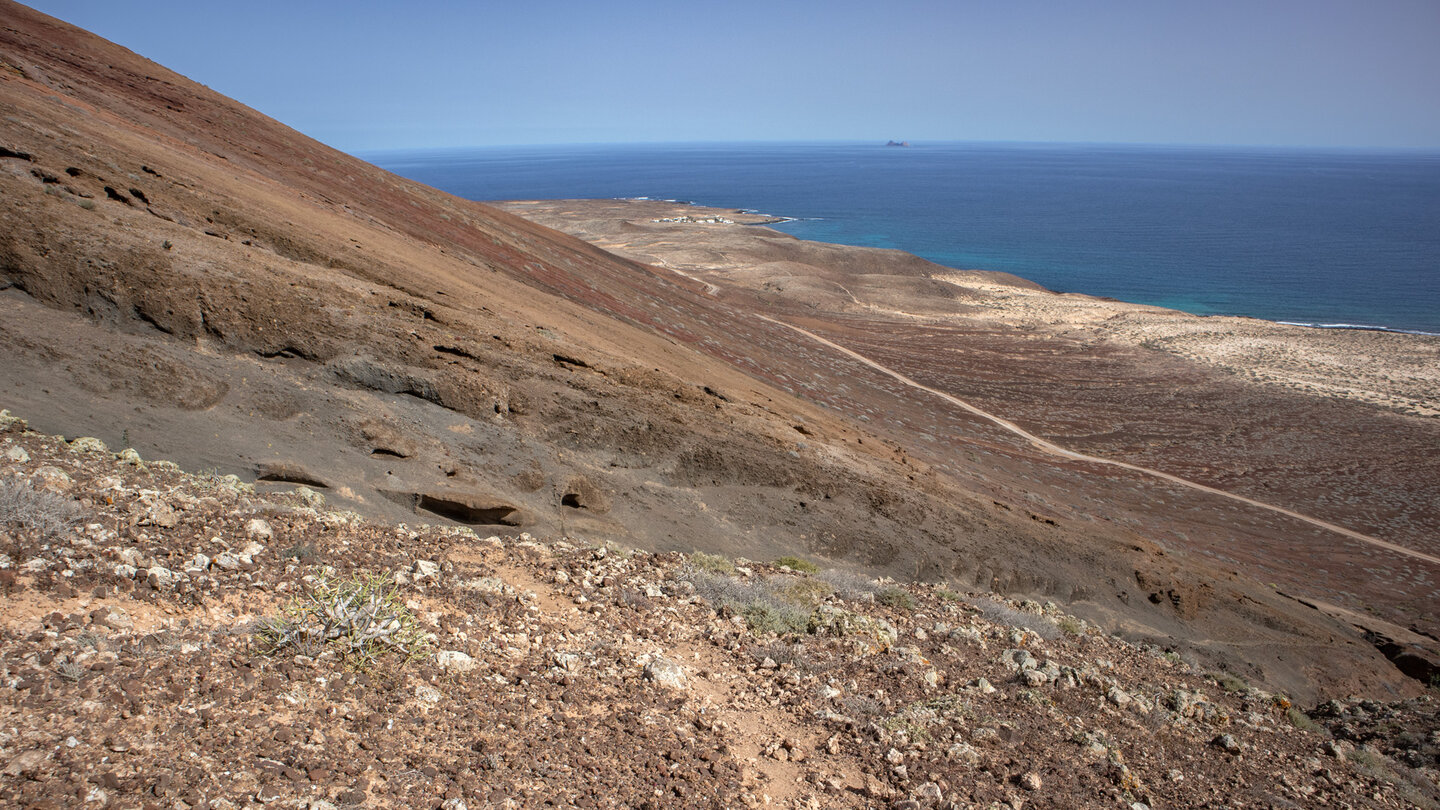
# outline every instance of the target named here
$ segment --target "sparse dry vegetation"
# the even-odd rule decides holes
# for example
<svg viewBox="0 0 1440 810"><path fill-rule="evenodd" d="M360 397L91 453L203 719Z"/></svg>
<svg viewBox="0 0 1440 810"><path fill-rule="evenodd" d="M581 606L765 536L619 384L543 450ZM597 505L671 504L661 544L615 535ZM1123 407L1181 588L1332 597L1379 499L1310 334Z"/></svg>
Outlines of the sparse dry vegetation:
<svg viewBox="0 0 1440 810"><path fill-rule="evenodd" d="M1026 769L1038 803L1085 807L1097 794L1177 807L1211 800L1237 779L1283 785L1296 806L1328 806L1353 783L1400 806L1431 807L1425 780L1435 714L1428 704L1338 703L1315 717L1366 741L1351 761L1324 751L1331 742L1278 694L1218 691L1206 676L1171 666L1158 651L1100 634L1067 635L1053 606L833 574L766 573L710 555L649 554L591 542L491 536L456 528L383 526L311 509L159 463L110 458L10 430L4 437L28 450L27 469L58 465L68 472L70 498L97 504L95 518L70 543L22 544L11 551L27 598L9 603L0 660L15 677L0 685L0 721L26 736L0 736L0 762L35 775L0 783L0 802L24 806L62 797L66 775L107 756L115 777L97 788L113 806L137 796L195 795L216 805L282 789L337 806L408 807L431 804L436 793L477 805L498 789L534 805L559 795L567 804L686 806L888 806L942 797L972 807L1006 802ZM202 590L231 609L289 598L263 622L195 606ZM105 718L101 735L82 716L89 695L115 695L129 711ZM157 722L171 730L161 756L135 745ZM264 537L266 542L213 555L220 537ZM59 756L31 760L21 741L37 740ZM77 591L89 594L87 613L61 613ZM1303 761L1317 756L1337 779L1322 779ZM299 780L263 764L291 760ZM234 780L217 787L207 775L228 768ZM1049 621L1057 627L1050 641L1030 629ZM657 782L691 791L653 796ZM1167 776L1183 759L1185 780Z"/></svg>
<svg viewBox="0 0 1440 810"><path fill-rule="evenodd" d="M28 479L12 479L0 482L0 526L10 529L33 531L43 538L51 537L78 523L82 513L73 498L35 487Z"/></svg>
<svg viewBox="0 0 1440 810"><path fill-rule="evenodd" d="M999 624L1027 629L1034 632L1045 640L1054 640L1060 636L1061 630L1051 618L1040 614L1018 610L1007 604L996 599L983 597L972 600L970 604L984 617L989 621Z"/></svg>
<svg viewBox="0 0 1440 810"><path fill-rule="evenodd" d="M786 567L796 572L808 574L814 574L820 572L820 567L813 562L794 556L784 556L775 560L773 564L777 566Z"/></svg>
<svg viewBox="0 0 1440 810"><path fill-rule="evenodd" d="M256 632L256 647L264 656L290 652L314 657L329 649L334 650L352 666L365 670L381 655L393 653L405 661L426 655L430 645L412 613L401 601L397 586L385 575L357 574L344 578L323 574L317 576L305 595L291 601L277 616L262 621Z"/></svg>
<svg viewBox="0 0 1440 810"><path fill-rule="evenodd" d="M914 610L916 603L914 597L905 589L894 585L890 585L881 588L876 594L876 600L882 604L906 612Z"/></svg>

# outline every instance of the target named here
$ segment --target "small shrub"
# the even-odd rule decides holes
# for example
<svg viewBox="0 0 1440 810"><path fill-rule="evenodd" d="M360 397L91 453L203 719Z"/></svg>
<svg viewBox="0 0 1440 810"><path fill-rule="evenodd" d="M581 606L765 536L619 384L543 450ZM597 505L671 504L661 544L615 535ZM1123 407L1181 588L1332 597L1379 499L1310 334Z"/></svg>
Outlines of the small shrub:
<svg viewBox="0 0 1440 810"><path fill-rule="evenodd" d="M1052 641L1060 637L1060 631L1055 622L1048 617L1020 611L994 599L984 598L975 600L971 603L982 616L994 624L1024 628L1034 632L1046 641Z"/></svg>
<svg viewBox="0 0 1440 810"><path fill-rule="evenodd" d="M781 635L807 632L810 614L796 606L768 601L757 601L744 607L742 613L752 631L758 634L768 634Z"/></svg>
<svg viewBox="0 0 1440 810"><path fill-rule="evenodd" d="M915 609L916 605L914 598L909 592L902 588L892 585L880 589L876 596L877 601L887 606L907 612Z"/></svg>
<svg viewBox="0 0 1440 810"><path fill-rule="evenodd" d="M697 551L690 556L690 564L700 570L732 577L737 573L732 562L723 556L709 554Z"/></svg>
<svg viewBox="0 0 1440 810"><path fill-rule="evenodd" d="M947 602L955 602L960 600L961 596L957 593L941 586L935 590L935 596L941 600Z"/></svg>
<svg viewBox="0 0 1440 810"><path fill-rule="evenodd" d="M1225 691L1229 693L1239 693L1248 691L1250 687L1244 680L1230 673L1221 672L1214 675L1215 682Z"/></svg>
<svg viewBox="0 0 1440 810"><path fill-rule="evenodd" d="M91 199L83 198L78 201L78 206L85 210L93 210L95 207L95 202Z"/></svg>
<svg viewBox="0 0 1440 810"><path fill-rule="evenodd" d="M327 647L333 648L356 668L365 668L383 653L392 652L404 656L406 661L428 654L428 641L414 616L399 598L398 591L387 575L356 575L346 579L320 578L307 593L284 607L279 616L263 621L256 632L256 647L261 654L272 655L286 651L312 655Z"/></svg>
<svg viewBox="0 0 1440 810"><path fill-rule="evenodd" d="M681 578L694 586L697 595L718 611L728 609L744 616L751 630L759 634L771 633L778 634L807 632L811 611L798 602L795 595L786 591L789 584L780 577L778 581L766 579L749 582L691 567L681 573Z"/></svg>
<svg viewBox="0 0 1440 810"><path fill-rule="evenodd" d="M281 559L288 559L303 560L312 557L316 554L316 550L314 546L304 542L298 542L281 551Z"/></svg>
<svg viewBox="0 0 1440 810"><path fill-rule="evenodd" d="M1300 730L1313 732L1321 730L1321 726L1311 719L1308 715L1292 706L1286 709L1286 715L1291 725Z"/></svg>
<svg viewBox="0 0 1440 810"><path fill-rule="evenodd" d="M1357 747L1346 752L1345 759L1365 770L1371 771L1373 775L1377 776L1382 764L1380 758L1373 752L1361 747Z"/></svg>
<svg viewBox="0 0 1440 810"><path fill-rule="evenodd" d="M1053 705L1053 701L1047 696L1038 690L1032 689L1024 689L1018 693L1017 698L1021 701L1037 707L1041 707ZM1153 716L1157 712L1151 712Z"/></svg>
<svg viewBox="0 0 1440 810"><path fill-rule="evenodd" d="M871 720L881 715L884 711L884 705L869 697L860 695L850 695L841 699L840 703L845 712L862 721Z"/></svg>
<svg viewBox="0 0 1440 810"><path fill-rule="evenodd" d="M1068 616L1064 616L1055 623L1058 628L1064 635L1072 637L1081 635L1083 631L1083 626L1079 620L1073 617Z"/></svg>
<svg viewBox="0 0 1440 810"><path fill-rule="evenodd" d="M817 578L831 585L835 594L845 599L854 601L871 598L880 589L874 580L852 572L833 569L828 569L818 574Z"/></svg>
<svg viewBox="0 0 1440 810"><path fill-rule="evenodd" d="M810 578L798 578L788 577L778 581L772 582L776 591L787 599L810 608L817 606L833 593L833 587L824 581Z"/></svg>
<svg viewBox="0 0 1440 810"><path fill-rule="evenodd" d="M784 566L801 573L812 574L818 573L820 569L818 565L805 559L793 556L785 556L775 560L773 564L777 566Z"/></svg>
<svg viewBox="0 0 1440 810"><path fill-rule="evenodd" d="M789 666L802 669L809 669L812 665L812 660L803 643L789 643L777 641L768 644L757 646L751 650L750 654L753 659L760 662L767 658L782 666Z"/></svg>
<svg viewBox="0 0 1440 810"><path fill-rule="evenodd" d="M27 479L0 482L0 526L12 529L32 529L44 537L50 537L78 523L81 518L81 510L73 499L45 490L35 488Z"/></svg>

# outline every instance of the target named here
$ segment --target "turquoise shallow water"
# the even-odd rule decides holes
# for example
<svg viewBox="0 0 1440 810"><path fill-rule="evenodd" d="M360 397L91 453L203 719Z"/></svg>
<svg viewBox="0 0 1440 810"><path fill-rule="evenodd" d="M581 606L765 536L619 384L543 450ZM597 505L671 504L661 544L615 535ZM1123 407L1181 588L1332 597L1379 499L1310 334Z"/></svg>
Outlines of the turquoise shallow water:
<svg viewBox="0 0 1440 810"><path fill-rule="evenodd" d="M749 209L796 219L779 227L802 238L906 250L948 266L1013 272L1049 287L1208 314L1234 314L1290 322L1440 333L1440 154L954 143L892 148L872 143L551 146L366 154L366 158L389 170L474 200L600 197L649 197Z"/></svg>

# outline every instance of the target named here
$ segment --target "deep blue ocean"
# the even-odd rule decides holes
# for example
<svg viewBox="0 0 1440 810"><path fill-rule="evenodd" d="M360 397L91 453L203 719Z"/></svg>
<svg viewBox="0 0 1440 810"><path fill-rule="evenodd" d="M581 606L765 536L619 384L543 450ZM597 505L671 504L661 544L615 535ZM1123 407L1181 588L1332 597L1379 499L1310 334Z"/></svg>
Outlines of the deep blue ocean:
<svg viewBox="0 0 1440 810"><path fill-rule="evenodd" d="M363 157L396 173L473 200L650 197L745 209L796 219L776 227L805 239L903 249L952 268L1010 271L1057 291L1080 292L1205 314L1231 314L1298 323L1371 327L1440 333L1440 153L1115 146L945 143L898 148L866 143L498 147L442 151L368 153Z"/></svg>

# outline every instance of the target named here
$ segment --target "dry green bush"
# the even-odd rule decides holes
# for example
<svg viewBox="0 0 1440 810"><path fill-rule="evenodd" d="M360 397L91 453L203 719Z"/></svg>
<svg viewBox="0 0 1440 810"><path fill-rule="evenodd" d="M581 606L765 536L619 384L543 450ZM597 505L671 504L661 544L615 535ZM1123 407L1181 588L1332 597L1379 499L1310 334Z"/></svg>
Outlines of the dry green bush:
<svg viewBox="0 0 1440 810"><path fill-rule="evenodd" d="M262 621L255 635L257 651L266 655L288 652L313 656L331 648L355 668L366 668L378 657L387 653L399 654L407 661L428 655L429 644L415 617L399 597L397 588L386 575L357 574L345 579L320 577L304 596L296 598L282 609L279 616Z"/></svg>
<svg viewBox="0 0 1440 810"><path fill-rule="evenodd" d="M775 560L773 564L777 566L784 566L801 573L812 574L818 573L820 570L819 566L812 562L795 556L784 556Z"/></svg>
<svg viewBox="0 0 1440 810"><path fill-rule="evenodd" d="M796 595L787 591L787 583L781 578L745 581L691 566L680 572L679 578L692 584L697 594L717 611L727 609L744 617L752 631L761 634L805 633L808 629L811 610L798 600Z"/></svg>

